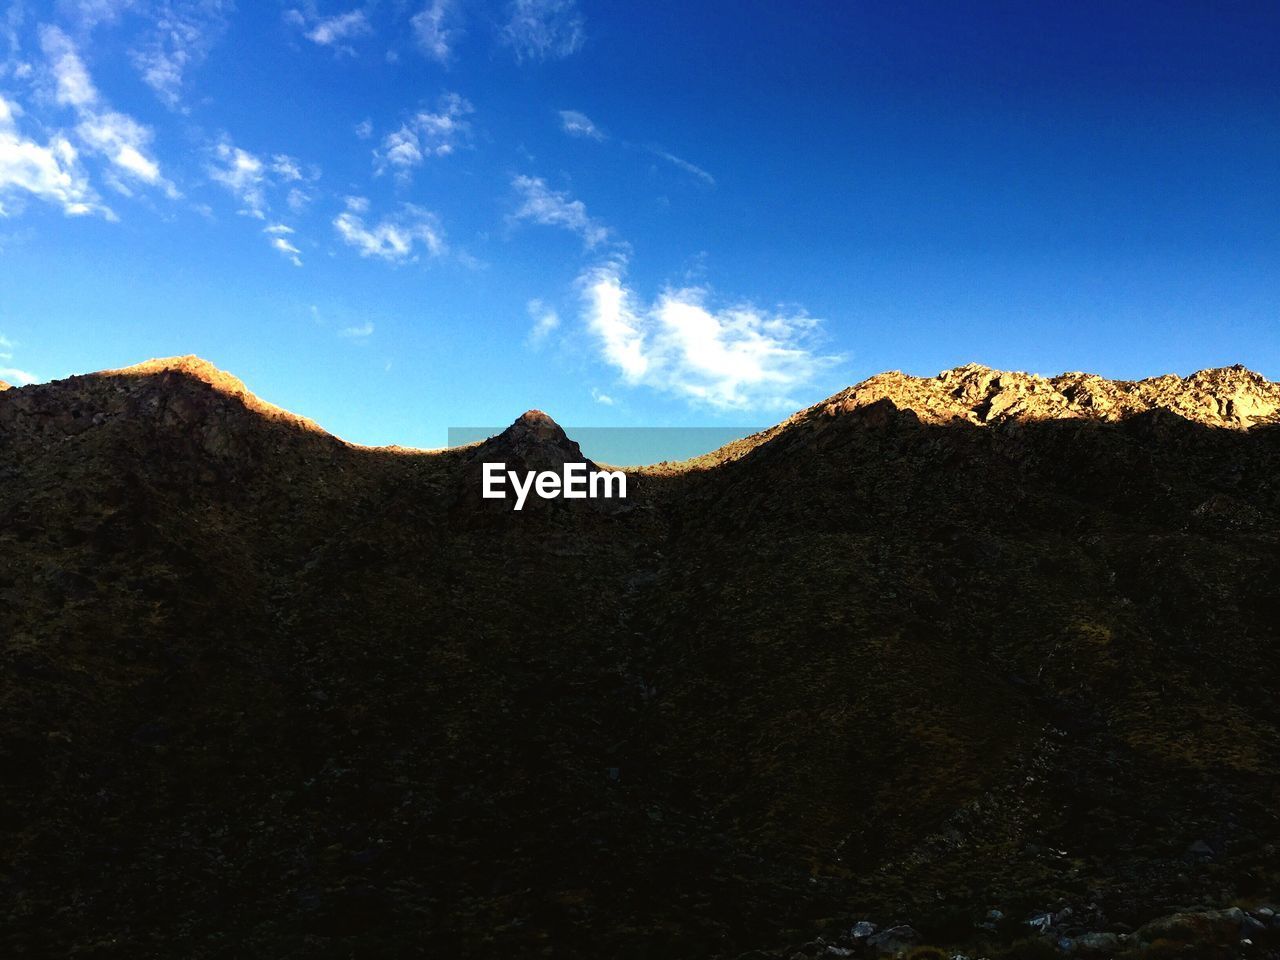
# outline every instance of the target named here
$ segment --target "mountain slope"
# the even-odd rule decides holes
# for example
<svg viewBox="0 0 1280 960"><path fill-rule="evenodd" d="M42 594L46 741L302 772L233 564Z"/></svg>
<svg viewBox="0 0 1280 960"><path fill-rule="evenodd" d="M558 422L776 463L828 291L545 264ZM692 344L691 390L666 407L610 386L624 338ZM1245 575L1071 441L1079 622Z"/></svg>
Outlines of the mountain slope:
<svg viewBox="0 0 1280 960"><path fill-rule="evenodd" d="M3 944L10 954L132 956L730 956L799 941L862 916L913 923L931 938L964 943L993 906L1016 919L1069 904L1098 924L1137 924L1177 908L1277 893L1280 633L1280 387L1238 367L1127 384L1074 373L1050 380L968 366L927 380L885 373L703 459L633 471L628 503L534 501L521 513L478 497L480 463L494 458L543 468L579 456L575 443L535 411L483 445L436 453L354 447L263 401L201 360L184 358L0 393L0 764L6 769Z"/></svg>

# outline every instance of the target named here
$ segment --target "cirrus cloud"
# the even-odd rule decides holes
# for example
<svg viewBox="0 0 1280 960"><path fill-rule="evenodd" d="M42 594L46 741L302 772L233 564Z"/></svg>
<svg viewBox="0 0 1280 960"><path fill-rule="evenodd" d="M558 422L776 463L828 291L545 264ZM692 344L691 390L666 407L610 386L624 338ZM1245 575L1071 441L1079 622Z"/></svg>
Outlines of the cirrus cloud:
<svg viewBox="0 0 1280 960"><path fill-rule="evenodd" d="M559 59L572 55L585 44L584 20L574 0L512 0L508 7L507 20L500 32L501 41L512 50L517 62Z"/></svg>

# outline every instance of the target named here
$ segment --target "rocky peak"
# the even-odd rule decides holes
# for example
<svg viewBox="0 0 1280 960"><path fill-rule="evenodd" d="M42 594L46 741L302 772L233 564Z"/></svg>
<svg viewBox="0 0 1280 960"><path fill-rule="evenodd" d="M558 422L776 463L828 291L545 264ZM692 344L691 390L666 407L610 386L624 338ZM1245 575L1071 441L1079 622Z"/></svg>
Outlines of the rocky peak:
<svg viewBox="0 0 1280 960"><path fill-rule="evenodd" d="M583 456L578 443L569 438L561 427L544 411L533 409L524 413L500 434L487 440L477 448L474 458L481 461L502 461L519 465L526 469L559 469L565 462L587 462L592 469L594 465Z"/></svg>
<svg viewBox="0 0 1280 960"><path fill-rule="evenodd" d="M7 390L12 389L10 384L0 379L0 393Z"/></svg>

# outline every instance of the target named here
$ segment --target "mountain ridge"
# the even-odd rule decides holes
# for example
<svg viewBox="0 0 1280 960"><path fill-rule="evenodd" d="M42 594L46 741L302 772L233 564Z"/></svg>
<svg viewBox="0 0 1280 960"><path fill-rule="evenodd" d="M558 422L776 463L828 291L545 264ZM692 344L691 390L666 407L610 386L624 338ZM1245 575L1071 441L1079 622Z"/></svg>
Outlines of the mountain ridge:
<svg viewBox="0 0 1280 960"><path fill-rule="evenodd" d="M680 462L663 462L667 471L684 464L701 466L738 456L792 426L823 417L836 417L862 411L884 401L928 424L962 422L982 426L1048 420L1117 421L1158 409L1206 426L1246 430L1256 426L1280 423L1280 385L1241 365L1201 369L1187 376L1168 374L1136 380L1111 380L1095 374L1071 372L1051 377L969 363L926 378L889 370L867 378L797 412L754 435ZM86 382L84 378L133 378L149 380L175 374L205 384L216 394L239 401L245 408L270 420L321 434L353 448L430 452L434 449L398 446L368 447L336 437L310 418L290 412L255 395L240 379L195 355L153 359L125 367L24 387L7 387L13 400L33 390L61 384ZM513 422L514 427L535 413L561 428L542 411L531 410ZM636 468L655 469L656 464Z"/></svg>

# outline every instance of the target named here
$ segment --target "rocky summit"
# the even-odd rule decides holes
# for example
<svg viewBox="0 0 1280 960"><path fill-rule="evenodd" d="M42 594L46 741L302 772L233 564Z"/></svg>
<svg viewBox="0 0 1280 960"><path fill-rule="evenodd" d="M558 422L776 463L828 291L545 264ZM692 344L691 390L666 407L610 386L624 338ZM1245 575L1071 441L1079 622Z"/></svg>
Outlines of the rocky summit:
<svg viewBox="0 0 1280 960"><path fill-rule="evenodd" d="M1050 378L968 365L929 379L882 373L761 433L691 461L630 470L626 504L549 500L518 513L479 498L479 463L490 458L550 470L582 455L549 416L533 410L485 444L441 451L356 447L252 395L240 381L191 356L0 392L0 953L13 957L347 958L1002 957L1278 956L1280 925L1280 385L1238 367L1124 383L1078 372Z"/></svg>

